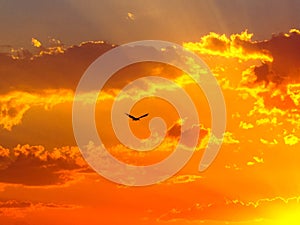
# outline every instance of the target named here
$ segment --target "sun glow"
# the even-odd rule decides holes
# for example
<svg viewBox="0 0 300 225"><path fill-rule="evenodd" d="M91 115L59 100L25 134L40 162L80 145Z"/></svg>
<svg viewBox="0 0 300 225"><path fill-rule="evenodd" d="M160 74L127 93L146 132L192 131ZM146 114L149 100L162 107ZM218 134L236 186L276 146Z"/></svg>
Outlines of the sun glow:
<svg viewBox="0 0 300 225"><path fill-rule="evenodd" d="M274 220L273 220L266 224L279 225L298 225L300 222L300 213L299 215L300 208L296 208L298 209L293 209L290 211L285 212L283 213L279 213L279 215L277 216L275 216ZM278 210L276 210L276 214L278 214Z"/></svg>

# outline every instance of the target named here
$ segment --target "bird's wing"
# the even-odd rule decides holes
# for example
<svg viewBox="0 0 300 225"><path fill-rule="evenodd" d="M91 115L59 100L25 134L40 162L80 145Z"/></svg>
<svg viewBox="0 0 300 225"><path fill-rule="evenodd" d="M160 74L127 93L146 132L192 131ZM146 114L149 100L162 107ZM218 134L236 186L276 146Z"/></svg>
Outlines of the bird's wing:
<svg viewBox="0 0 300 225"><path fill-rule="evenodd" d="M137 118L142 118L148 116L150 114L146 113L148 114L145 114Z"/></svg>
<svg viewBox="0 0 300 225"><path fill-rule="evenodd" d="M137 119L137 118L129 114L125 113L126 115L132 119Z"/></svg>

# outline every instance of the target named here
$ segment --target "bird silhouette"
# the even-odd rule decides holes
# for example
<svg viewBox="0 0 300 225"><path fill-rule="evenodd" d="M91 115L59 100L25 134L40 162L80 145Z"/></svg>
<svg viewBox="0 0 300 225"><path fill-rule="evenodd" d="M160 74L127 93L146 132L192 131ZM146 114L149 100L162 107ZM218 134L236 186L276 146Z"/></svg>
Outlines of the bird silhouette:
<svg viewBox="0 0 300 225"><path fill-rule="evenodd" d="M147 113L139 117L135 117L129 114L125 113L126 115L134 121L137 121L144 117L148 116L150 114Z"/></svg>

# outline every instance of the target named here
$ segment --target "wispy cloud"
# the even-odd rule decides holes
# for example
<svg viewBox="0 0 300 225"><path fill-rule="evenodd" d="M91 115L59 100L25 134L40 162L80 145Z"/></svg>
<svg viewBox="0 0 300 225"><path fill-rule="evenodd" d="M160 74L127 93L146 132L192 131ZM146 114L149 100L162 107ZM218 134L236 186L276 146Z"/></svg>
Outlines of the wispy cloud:
<svg viewBox="0 0 300 225"><path fill-rule="evenodd" d="M10 200L2 201L4 200L0 201L0 216L10 217L17 218L23 217L28 213L34 211L36 211L48 209L63 209L65 210L70 209L74 209L79 208L79 206L70 204L65 204L50 202L34 202L28 201Z"/></svg>

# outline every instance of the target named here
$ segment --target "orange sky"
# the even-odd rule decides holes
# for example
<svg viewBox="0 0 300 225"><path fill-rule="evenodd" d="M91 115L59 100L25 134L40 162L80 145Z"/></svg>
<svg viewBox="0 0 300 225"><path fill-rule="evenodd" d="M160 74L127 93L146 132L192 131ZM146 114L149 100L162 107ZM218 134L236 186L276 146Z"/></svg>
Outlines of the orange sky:
<svg viewBox="0 0 300 225"><path fill-rule="evenodd" d="M296 46L300 46L300 30L292 29L275 35L266 40L252 41L256 34L246 31L228 36L224 34L209 33L196 42L183 42L183 47L195 52L207 63L222 88L226 103L227 113L227 127L221 151L211 166L204 172L198 172L198 165L207 143L211 127L209 106L201 90L187 79L179 69L159 63L141 63L122 68L105 86L97 102L96 119L99 134L113 155L127 163L143 165L159 161L170 154L178 141L180 126L178 114L170 104L160 99L149 98L137 103L131 112L137 116L149 111L149 116L138 122L130 122L130 127L139 138L146 138L149 134L148 124L151 118L159 116L165 120L167 127L167 134L161 145L151 153L139 153L126 149L115 137L109 120L112 104L118 92L127 84L133 80L144 76L162 76L176 82L189 93L197 109L201 125L198 147L189 163L175 176L161 183L145 187L129 187L116 184L106 180L91 169L82 157L76 145L72 130L72 106L74 93L77 83L89 64L104 52L112 48L108 43L91 41L68 47L61 45L59 41L49 47L35 38L31 39L35 52L29 52L23 49L16 49L8 54L0 54L0 73L3 78L0 83L0 223L7 225L100 224L278 224L298 224L300 220L298 213L300 209L300 154L299 150L300 144L300 51ZM155 93L150 85L146 91ZM89 101L88 94L81 97ZM168 88L157 85L156 88Z"/></svg>

